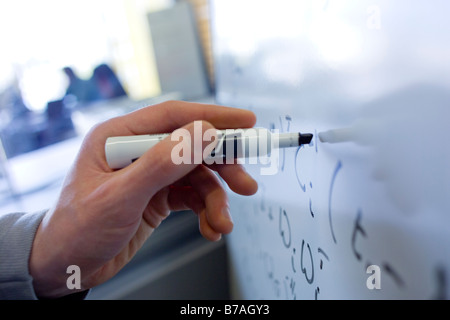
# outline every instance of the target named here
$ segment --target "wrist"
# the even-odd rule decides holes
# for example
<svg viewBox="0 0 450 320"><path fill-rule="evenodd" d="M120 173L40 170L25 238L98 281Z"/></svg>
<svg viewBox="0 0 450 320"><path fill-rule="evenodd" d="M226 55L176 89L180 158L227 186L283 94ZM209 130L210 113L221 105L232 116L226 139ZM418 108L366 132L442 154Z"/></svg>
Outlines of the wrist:
<svg viewBox="0 0 450 320"><path fill-rule="evenodd" d="M36 296L40 299L48 299L59 298L77 292L83 291L85 289L73 289L68 287L68 278L72 275L66 271L69 265L67 262L69 258L65 256L68 251L67 244L60 236L63 233L62 230L53 230L49 224L48 219L50 211L38 227L32 247L29 263L29 272L33 279L33 285Z"/></svg>

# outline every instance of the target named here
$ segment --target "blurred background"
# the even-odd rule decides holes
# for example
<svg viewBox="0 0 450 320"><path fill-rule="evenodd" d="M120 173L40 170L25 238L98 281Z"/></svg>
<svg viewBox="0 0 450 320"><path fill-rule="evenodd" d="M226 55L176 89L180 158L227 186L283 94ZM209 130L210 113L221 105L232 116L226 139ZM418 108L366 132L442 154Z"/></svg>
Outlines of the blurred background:
<svg viewBox="0 0 450 320"><path fill-rule="evenodd" d="M103 100L124 97L137 101L157 96L162 93L175 92L178 88L165 88L165 83L161 84L168 76L167 61L173 62L178 59L177 73L190 71L194 73L204 66L207 71L206 80L210 86L212 67L210 57L207 1L185 1L192 7L193 21L176 19L184 14L175 10L158 15L148 14L169 8L183 1L165 0L62 1L46 0L40 2L20 0L10 4L0 3L0 19L2 50L0 54L0 102L2 140L8 158L27 152L73 135L69 111ZM182 70L183 64L189 58L194 61L194 54L199 54L198 69ZM194 44L188 36L198 36L200 52L193 48L188 49L190 56L180 60L180 55L186 55L186 48ZM190 94L181 98L197 98L207 91L198 90L183 91ZM186 27L177 28L177 24L185 24L195 23L195 34L189 34ZM56 118L67 118L65 122L52 123L52 129L48 122L60 120ZM165 69L159 75L158 67ZM177 46L178 52L171 50ZM154 29L152 34L151 23Z"/></svg>
<svg viewBox="0 0 450 320"><path fill-rule="evenodd" d="M96 123L134 110L138 108L171 99L205 102L213 102L214 79L211 53L208 0L64 0L18 0L0 3L0 128L0 214L16 211L34 211L49 208L57 198L63 179L77 152L84 135ZM153 235L151 244L146 244L132 262L111 281L93 290L90 299L172 299L188 298L223 299L229 297L227 265L224 242L210 243L200 238L196 216L191 211L172 214Z"/></svg>

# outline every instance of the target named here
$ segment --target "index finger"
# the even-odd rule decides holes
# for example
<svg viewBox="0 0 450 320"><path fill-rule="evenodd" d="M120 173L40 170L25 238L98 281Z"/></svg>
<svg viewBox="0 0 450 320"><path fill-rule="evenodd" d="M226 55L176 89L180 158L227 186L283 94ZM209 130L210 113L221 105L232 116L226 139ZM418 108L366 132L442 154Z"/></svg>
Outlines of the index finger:
<svg viewBox="0 0 450 320"><path fill-rule="evenodd" d="M255 126L256 118L253 112L247 110L236 108L215 105L181 101L167 101L159 104L143 108L123 116L118 117L111 120L115 125L110 126L111 131L108 135L134 135L154 133L169 133L187 124L196 120L204 120L209 122L218 129L249 128Z"/></svg>

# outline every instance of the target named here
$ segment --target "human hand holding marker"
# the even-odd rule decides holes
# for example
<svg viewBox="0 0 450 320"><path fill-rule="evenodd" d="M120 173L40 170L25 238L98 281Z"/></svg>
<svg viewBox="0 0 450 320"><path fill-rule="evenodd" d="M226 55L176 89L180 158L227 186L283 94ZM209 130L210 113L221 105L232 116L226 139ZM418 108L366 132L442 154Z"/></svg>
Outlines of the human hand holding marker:
<svg viewBox="0 0 450 320"><path fill-rule="evenodd" d="M194 135L193 121L202 120L202 133L209 129L253 127L256 120L252 112L240 109L176 101L171 101L138 110L132 113L106 121L92 129L85 139L74 164L66 179L55 207L48 212L37 231L30 260L30 272L34 279L34 284L37 295L43 297L57 297L74 292L66 287L68 265L80 266L82 290L95 286L111 278L130 260L145 241L171 211L191 209L198 214L200 233L209 240L219 240L222 234L231 232L233 226L228 209L227 195L220 181L213 170L217 172L234 192L244 195L255 194L258 185L239 164L213 165L208 167L202 164L174 164L171 159L171 151L177 143L168 137L157 144L132 164L121 170L111 170L106 161L104 148L107 137L170 132L182 127ZM212 142L203 141L202 150Z"/></svg>

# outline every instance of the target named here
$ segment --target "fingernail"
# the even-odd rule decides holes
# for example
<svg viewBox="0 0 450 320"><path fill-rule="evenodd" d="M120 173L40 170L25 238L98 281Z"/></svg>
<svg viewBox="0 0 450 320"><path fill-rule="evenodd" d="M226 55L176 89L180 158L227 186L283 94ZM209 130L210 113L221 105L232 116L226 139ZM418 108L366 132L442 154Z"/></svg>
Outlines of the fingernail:
<svg viewBox="0 0 450 320"><path fill-rule="evenodd" d="M223 217L232 222L232 218L228 207L224 207L222 210L222 213Z"/></svg>

